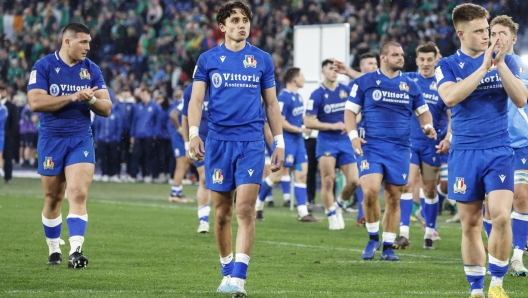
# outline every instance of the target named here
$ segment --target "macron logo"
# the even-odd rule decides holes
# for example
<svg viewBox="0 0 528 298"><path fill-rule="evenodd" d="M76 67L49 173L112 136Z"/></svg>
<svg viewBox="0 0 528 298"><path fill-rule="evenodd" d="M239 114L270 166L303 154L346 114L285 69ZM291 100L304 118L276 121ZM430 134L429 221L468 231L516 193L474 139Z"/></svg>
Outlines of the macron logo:
<svg viewBox="0 0 528 298"><path fill-rule="evenodd" d="M464 67L465 62L464 64L464 62L460 62L459 65L459 66L462 70Z"/></svg>
<svg viewBox="0 0 528 298"><path fill-rule="evenodd" d="M379 80L376 81L376 82L378 86L380 85L381 81Z"/></svg>
<svg viewBox="0 0 528 298"><path fill-rule="evenodd" d="M402 174L403 179L406 179L407 175L406 174Z"/></svg>
<svg viewBox="0 0 528 298"><path fill-rule="evenodd" d="M58 68L55 68L56 73L58 74L60 70L60 68L56 67Z"/></svg>
<svg viewBox="0 0 528 298"><path fill-rule="evenodd" d="M524 158L521 159L521 160L524 165L526 163L526 159Z"/></svg>
<svg viewBox="0 0 528 298"><path fill-rule="evenodd" d="M249 169L248 172L250 176L251 178L254 171L253 169Z"/></svg>
<svg viewBox="0 0 528 298"><path fill-rule="evenodd" d="M501 182L505 182L504 181L506 177L506 176L501 174L500 176L499 174L499 177L501 181Z"/></svg>
<svg viewBox="0 0 528 298"><path fill-rule="evenodd" d="M86 158L89 153L88 151L83 151L83 152L85 156Z"/></svg>
<svg viewBox="0 0 528 298"><path fill-rule="evenodd" d="M227 56L225 56L221 56L220 58L223 63L226 57Z"/></svg>

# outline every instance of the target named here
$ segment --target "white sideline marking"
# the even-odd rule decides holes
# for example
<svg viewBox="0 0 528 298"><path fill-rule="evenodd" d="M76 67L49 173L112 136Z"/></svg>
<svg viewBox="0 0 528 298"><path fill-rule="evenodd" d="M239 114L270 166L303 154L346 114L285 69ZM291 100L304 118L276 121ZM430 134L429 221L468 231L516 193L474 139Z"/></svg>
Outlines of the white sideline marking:
<svg viewBox="0 0 528 298"><path fill-rule="evenodd" d="M166 294L182 294L186 293L199 294L212 294L217 293L213 290L209 291L192 290L186 291L165 289L155 290L87 290L63 290L57 291L35 290L11 290L0 292L0 293L13 294L82 294L86 293L101 294L157 294L161 293ZM331 295L348 296L361 295L361 297L370 296L375 297L379 297L383 295L394 295L394 292L353 292L353 290L349 292L335 291L283 290L270 290L249 290L251 294L266 295L273 294L277 295L284 294L300 294L310 296ZM414 295L422 297L425 295L446 296L453 296L466 295L468 291L405 291L400 294L407 295ZM508 291L509 294L516 294L516 292Z"/></svg>
<svg viewBox="0 0 528 298"><path fill-rule="evenodd" d="M351 248L334 247L322 246L311 245L291 243L286 242L264 241L256 240L256 242L278 245L290 246L308 248L324 249L331 250L347 251L358 252L363 252L363 250ZM406 256L418 258L434 259L438 259L454 261L462 262L461 258L443 257L436 256L418 255L414 254L402 253L398 252L397 255L402 256ZM396 262L386 262L389 263L398 263Z"/></svg>

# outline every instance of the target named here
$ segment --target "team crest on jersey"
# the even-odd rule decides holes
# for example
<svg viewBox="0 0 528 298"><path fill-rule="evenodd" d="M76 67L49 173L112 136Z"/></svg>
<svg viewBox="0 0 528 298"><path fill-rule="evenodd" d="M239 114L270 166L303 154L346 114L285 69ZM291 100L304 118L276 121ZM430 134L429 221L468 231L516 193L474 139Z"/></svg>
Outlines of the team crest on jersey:
<svg viewBox="0 0 528 298"><path fill-rule="evenodd" d="M408 92L409 90L409 86L404 82L400 82L400 83L399 87L401 91L405 91Z"/></svg>
<svg viewBox="0 0 528 298"><path fill-rule="evenodd" d="M80 73L80 79L86 79L90 80L91 77L90 74L87 69L81 68Z"/></svg>
<svg viewBox="0 0 528 298"><path fill-rule="evenodd" d="M257 62L254 57L253 55L245 55L245 58L243 62L245 68L250 67L256 68L257 64Z"/></svg>
<svg viewBox="0 0 528 298"><path fill-rule="evenodd" d="M435 90L436 92L437 88L437 83L434 81L433 81L430 86L430 90Z"/></svg>
<svg viewBox="0 0 528 298"><path fill-rule="evenodd" d="M289 154L286 159L286 162L292 164L294 161L294 156L291 154Z"/></svg>
<svg viewBox="0 0 528 298"><path fill-rule="evenodd" d="M339 97L343 99L348 97L348 95L346 91L345 90L341 90L339 93Z"/></svg>
<svg viewBox="0 0 528 298"><path fill-rule="evenodd" d="M456 177L456 181L454 185L454 193L458 193L465 194L466 190L466 185L464 181L464 178L458 177Z"/></svg>
<svg viewBox="0 0 528 298"><path fill-rule="evenodd" d="M367 160L362 160L361 163L360 167L360 171L368 170L369 168L369 164Z"/></svg>
<svg viewBox="0 0 528 298"><path fill-rule="evenodd" d="M45 161L43 163L43 169L46 170L46 169L53 170L54 168L54 163L52 159L52 157L45 157Z"/></svg>
<svg viewBox="0 0 528 298"><path fill-rule="evenodd" d="M497 69L497 65L495 61L493 61L491 66L488 70L488 72L490 72Z"/></svg>
<svg viewBox="0 0 528 298"><path fill-rule="evenodd" d="M212 176L213 184L217 184L215 183L221 184L223 183L224 175L223 177L222 170L220 169L214 169L213 175Z"/></svg>

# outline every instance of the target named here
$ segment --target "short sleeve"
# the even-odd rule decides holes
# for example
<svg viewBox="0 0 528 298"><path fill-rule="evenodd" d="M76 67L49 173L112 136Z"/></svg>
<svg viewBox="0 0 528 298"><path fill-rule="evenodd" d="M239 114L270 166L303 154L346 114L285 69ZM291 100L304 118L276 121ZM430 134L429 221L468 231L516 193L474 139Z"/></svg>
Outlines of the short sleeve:
<svg viewBox="0 0 528 298"><path fill-rule="evenodd" d="M457 82L456 77L451 68L448 64L446 59L444 58L439 61L435 70L435 76L437 83L437 88L439 88L443 83L448 82Z"/></svg>
<svg viewBox="0 0 528 298"><path fill-rule="evenodd" d="M308 101L307 100L306 109L306 114L317 115L318 113L318 109L321 103L320 92L317 90L310 95L310 97Z"/></svg>
<svg viewBox="0 0 528 298"><path fill-rule="evenodd" d="M184 90L183 99L183 107L181 111L182 115L188 116L188 106L191 98L192 90L192 84L191 84Z"/></svg>
<svg viewBox="0 0 528 298"><path fill-rule="evenodd" d="M93 78L91 82L91 87L98 87L98 90L105 89L107 89L102 73L102 72L98 66L94 64L92 64L93 74Z"/></svg>
<svg viewBox="0 0 528 298"><path fill-rule="evenodd" d="M505 58L505 62L508 67L511 71L515 77L521 79L520 74L520 69L517 63L511 55L507 55Z"/></svg>
<svg viewBox="0 0 528 298"><path fill-rule="evenodd" d="M275 80L274 73L275 71L273 61L270 55L266 53L266 55L264 55L264 60L265 58L264 64L265 66L263 76L262 76L260 84L261 84L261 89L263 90L271 88L275 86Z"/></svg>
<svg viewBox="0 0 528 298"><path fill-rule="evenodd" d="M203 54L199 56L199 58L194 70L193 77L195 81L202 81L210 85L210 80L208 75L208 71L206 67L207 65L207 56Z"/></svg>
<svg viewBox="0 0 528 298"><path fill-rule="evenodd" d="M351 102L362 107L364 104L364 93L362 89L359 84L360 83L357 79L354 84L351 87L351 88L348 99Z"/></svg>
<svg viewBox="0 0 528 298"><path fill-rule="evenodd" d="M284 93L280 93L278 98L279 104L281 110L281 114L284 116L285 116L289 113L290 107L290 103L289 105L290 100L286 97L288 95Z"/></svg>
<svg viewBox="0 0 528 298"><path fill-rule="evenodd" d="M27 90L37 89L41 89L47 91L49 90L48 74L44 63L43 60L38 60L34 65L30 74L30 78L29 78Z"/></svg>

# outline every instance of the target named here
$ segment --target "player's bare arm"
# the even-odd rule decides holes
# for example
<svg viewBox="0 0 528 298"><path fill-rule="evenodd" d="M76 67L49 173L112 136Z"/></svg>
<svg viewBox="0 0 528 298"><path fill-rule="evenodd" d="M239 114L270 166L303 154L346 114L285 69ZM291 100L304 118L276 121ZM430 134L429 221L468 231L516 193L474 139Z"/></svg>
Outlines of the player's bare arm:
<svg viewBox="0 0 528 298"><path fill-rule="evenodd" d="M273 135L270 128L268 123L266 121L264 124L264 137L265 141L270 148L272 147L273 143Z"/></svg>
<svg viewBox="0 0 528 298"><path fill-rule="evenodd" d="M178 117L180 113L177 109L173 109L170 114L169 117L174 127L178 130L180 130L181 125L178 119ZM188 136L184 137L184 140L187 141L188 140ZM183 119L183 114L182 117ZM187 137L187 140L186 139Z"/></svg>
<svg viewBox="0 0 528 298"><path fill-rule="evenodd" d="M333 62L335 68L338 73L346 75L352 79L355 79L364 74L362 73L357 71L347 66L344 62L333 59L328 59Z"/></svg>
<svg viewBox="0 0 528 298"><path fill-rule="evenodd" d="M89 98L87 94L85 94L84 89L76 92L74 94L55 97L48 94L46 90L40 89L33 89L28 92L28 102L32 111L35 112L54 112L59 110L68 104L72 102L85 100Z"/></svg>
<svg viewBox="0 0 528 298"><path fill-rule="evenodd" d="M276 147L271 157L272 164L271 169L273 173L280 170L284 161L284 143L282 127L282 116L280 110L280 106L276 94L276 89L277 88L274 87L263 90L262 95L265 105L266 112L269 124L274 137Z"/></svg>
<svg viewBox="0 0 528 298"><path fill-rule="evenodd" d="M344 115L346 130L350 139L355 153L363 157L362 145L368 142L359 136L357 130L357 117L359 113L357 114L353 111L349 109L345 109Z"/></svg>
<svg viewBox="0 0 528 298"><path fill-rule="evenodd" d="M433 119L431 114L429 110L426 110L419 114L419 110L415 112L418 114L418 119L424 133L425 134L430 138L436 139L437 138L437 134L435 129L433 126Z"/></svg>
<svg viewBox="0 0 528 298"><path fill-rule="evenodd" d="M304 133L309 134L311 133L311 129L300 127L296 126L291 124L287 121L285 116L282 116L282 124L283 130L293 133Z"/></svg>
<svg viewBox="0 0 528 298"><path fill-rule="evenodd" d="M466 99L477 87L488 71L492 64L493 49L495 48L496 43L494 43L485 51L482 65L476 71L466 78L458 82L447 82L441 85L438 89L439 95L447 106L452 107ZM437 76L443 71L439 66L435 71ZM484 30L483 28L478 30Z"/></svg>
<svg viewBox="0 0 528 298"><path fill-rule="evenodd" d="M88 103L91 109L95 114L100 116L107 117L111 114L112 104L108 91L105 89L97 90L98 87L94 87L91 89L84 89L87 90L92 90L93 95L86 100L80 100Z"/></svg>
<svg viewBox="0 0 528 298"><path fill-rule="evenodd" d="M207 83L200 81L194 81L192 89L191 98L189 102L188 110L189 140L190 143L189 148L189 153L193 159L199 160L203 160L205 151L204 143L199 136L199 128L201 120L202 114L202 107L205 96L205 93L207 89Z"/></svg>
<svg viewBox="0 0 528 298"><path fill-rule="evenodd" d="M527 89L521 80L515 77L505 62L504 59L507 52L511 47L511 40L506 37L504 33L499 33L499 37L496 41L502 45L497 53L496 52L495 60L497 67L498 72L500 76L503 86L506 92L514 104L519 108L524 107L527 101L526 92Z"/></svg>
<svg viewBox="0 0 528 298"><path fill-rule="evenodd" d="M451 110L447 110L446 112L448 120L448 124L447 131L445 138L440 142L437 148L437 153L446 154L448 154L450 148L452 136L451 119Z"/></svg>
<svg viewBox="0 0 528 298"><path fill-rule="evenodd" d="M344 131L345 129L345 125L343 122L333 123L329 123L321 122L317 119L317 115L311 115L307 114L304 118L303 121L305 126L310 129L314 129L322 131L331 130L339 130Z"/></svg>

